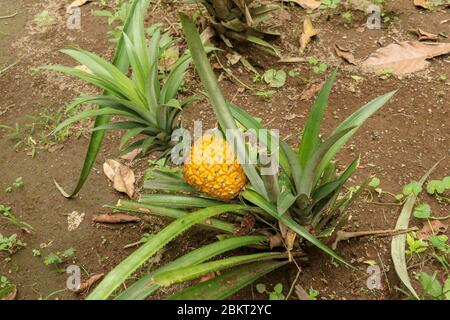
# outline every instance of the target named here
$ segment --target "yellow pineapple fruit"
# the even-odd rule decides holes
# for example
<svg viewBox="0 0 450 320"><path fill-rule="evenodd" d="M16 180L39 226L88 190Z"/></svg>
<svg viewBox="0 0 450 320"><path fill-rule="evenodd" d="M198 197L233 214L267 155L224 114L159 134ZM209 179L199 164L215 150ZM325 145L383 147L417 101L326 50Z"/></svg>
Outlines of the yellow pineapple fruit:
<svg viewBox="0 0 450 320"><path fill-rule="evenodd" d="M238 161L231 147L226 140L214 135L206 134L195 142L186 158L183 168L183 175L187 183L201 191L216 198L227 200L235 198L246 184L247 180L244 172Z"/></svg>

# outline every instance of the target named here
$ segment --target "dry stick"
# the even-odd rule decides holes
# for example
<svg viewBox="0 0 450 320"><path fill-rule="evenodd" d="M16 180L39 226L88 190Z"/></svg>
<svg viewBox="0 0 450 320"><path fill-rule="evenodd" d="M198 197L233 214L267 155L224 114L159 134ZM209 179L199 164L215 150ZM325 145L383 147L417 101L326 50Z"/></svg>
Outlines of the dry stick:
<svg viewBox="0 0 450 320"><path fill-rule="evenodd" d="M339 242L342 241L357 237L374 235L377 236L393 236L402 234L407 233L412 231L416 231L419 229L416 227L411 227L413 228L403 229L389 229L385 230L365 231L349 232L343 231L339 231L338 230L336 239L332 245L332 249L335 250Z"/></svg>
<svg viewBox="0 0 450 320"><path fill-rule="evenodd" d="M18 13L19 12L15 12L15 13L10 15L4 16L0 16L0 19L6 19L15 17Z"/></svg>
<svg viewBox="0 0 450 320"><path fill-rule="evenodd" d="M295 278L287 295L285 299L286 300L288 300L291 295L293 291L296 286L296 284L301 273L301 270L298 270Z"/></svg>
<svg viewBox="0 0 450 320"><path fill-rule="evenodd" d="M19 59L12 64L8 66L1 70L0 71L0 76L5 72L12 68L19 63L21 59Z"/></svg>

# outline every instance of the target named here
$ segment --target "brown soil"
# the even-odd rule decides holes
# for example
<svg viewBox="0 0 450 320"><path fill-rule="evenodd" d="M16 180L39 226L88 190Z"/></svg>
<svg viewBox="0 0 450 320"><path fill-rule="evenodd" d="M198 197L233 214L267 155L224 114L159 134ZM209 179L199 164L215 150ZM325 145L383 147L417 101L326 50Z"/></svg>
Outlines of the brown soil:
<svg viewBox="0 0 450 320"><path fill-rule="evenodd" d="M122 247L138 240L144 232L158 230L165 223L155 219L155 223L108 227L91 224L93 214L109 212L101 206L117 202L121 195L113 191L102 171L104 159L117 157L117 135L109 134L90 177L77 199L68 200L59 195L53 182L54 178L68 189L74 184L82 165L88 141L83 135L77 138L77 133L86 131L78 126L63 142L53 143L50 148L39 150L34 158L28 155L31 150L23 145L14 151L14 142L6 138L7 131L0 129L0 204L11 206L13 214L35 227L35 234L22 233L9 223L0 219L0 232L5 235L16 233L28 246L11 256L11 261L1 259L0 272L18 286L18 298L23 299L50 298L75 299L80 297L64 289L67 275L43 264L43 257L49 253L73 247L77 251L72 261L84 268L83 277L99 273L106 273L132 251ZM440 81L440 74L450 79L449 57L433 58L431 68L407 77L381 77L364 73L355 66L342 63L324 122L326 135L358 107L379 95L398 88L398 93L385 107L367 121L348 146L338 155L338 163L342 168L358 154L362 156L360 168L351 183L356 185L372 174L380 178L382 188L395 194L401 192L402 186L412 180L417 180L439 159L446 157L431 176L439 179L450 173L449 150L449 81ZM68 30L65 26L65 7L69 1L46 0L42 1L0 0L0 17L16 12L16 16L0 21L0 70L20 59L14 67L0 75L0 123L25 125L33 122L30 116L39 114L44 108L56 112L79 93L94 90L81 82L59 74L44 72L35 73L32 69L45 64L74 64L57 50L74 45L110 58L114 47L108 40L107 32L112 28L101 18L92 16L90 11L97 7L92 3L82 7L82 30ZM351 49L359 61L378 48L396 41L416 39L408 30L419 27L434 33L449 31L449 23L439 23L449 17L449 9L426 11L415 8L410 0L386 1L386 13L400 20L384 25L381 30L364 29L365 15L353 10L353 21L346 27L341 17L342 9L314 15L313 22L320 35L308 45L305 57L314 56L329 65L327 73L316 75L308 63L285 64L244 46L238 48L260 72L272 68L289 70L294 69L314 83L324 80L331 69L342 61L334 55L334 43ZM339 244L337 252L359 268L355 272L336 264L313 247L307 249L309 261L303 264L299 283L306 289L315 288L323 299L398 299L406 297L395 288L402 287L395 273L390 256L390 238L364 237ZM228 98L264 121L269 127L279 129L282 137L290 135L289 142L296 145L298 132L302 129L313 100L301 101L299 96L307 86L300 78L288 77L287 84L266 101L247 91L223 74L221 84ZM394 228L400 210L399 206L378 205L360 200L352 206L348 230L373 230ZM277 15L284 35L275 42L286 55L297 56L301 26L307 11L298 7L287 6ZM204 231L196 230L175 241L164 251L160 264L206 242ZM190 127L193 120L201 120L212 127L214 118L206 100L185 108L183 115L185 124ZM367 290L364 260L374 259L383 269L383 289ZM149 22L175 21L175 14L180 5L174 4L156 8L149 16ZM288 267L259 281L266 283L282 282L287 289L297 273L295 268ZM68 232L66 215L75 210L86 213L84 221L77 230ZM242 66L234 65L232 72L247 84L252 85L252 75ZM54 21L44 28L32 20L43 10L48 10ZM448 215L448 206L440 205L424 196L433 206L433 216ZM236 297L246 299L263 298L252 288L247 288ZM201 85L192 70L188 89L200 93ZM3 192L18 177L23 177L24 185L11 193ZM136 171L142 173L146 163L145 159L132 164ZM429 271L438 270L438 265L429 263L419 267ZM40 249L42 257L33 257L31 249ZM363 80L356 82L350 75L361 75ZM225 53L220 53L221 62L226 63ZM375 197L375 201L392 201ZM412 226L421 224L413 219ZM36 132L32 139L40 139ZM50 244L46 249L42 244Z"/></svg>

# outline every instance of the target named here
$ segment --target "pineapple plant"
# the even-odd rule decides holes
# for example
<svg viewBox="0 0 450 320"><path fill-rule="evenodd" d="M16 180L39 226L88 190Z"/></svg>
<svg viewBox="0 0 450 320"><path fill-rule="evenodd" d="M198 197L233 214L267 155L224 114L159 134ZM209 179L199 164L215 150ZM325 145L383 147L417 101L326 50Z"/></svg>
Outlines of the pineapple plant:
<svg viewBox="0 0 450 320"><path fill-rule="evenodd" d="M119 146L121 153L126 154L137 149L139 158L150 152L160 152L160 157L164 157L169 154L174 144L171 140L172 132L181 126L179 114L183 107L196 100L195 95L179 100L178 93L191 62L191 55L187 52L179 57L173 62L168 70L164 58L176 41L167 33L162 34L157 24L148 29L152 32L150 42L145 38L144 21L144 14L149 1L140 1L136 0L130 6L130 13L124 28L119 47L124 65L129 63L131 72L128 77L128 68L117 66L90 52L80 49L66 49L61 51L77 61L84 68L53 65L41 67L43 69L62 72L81 79L104 90L105 94L99 95L79 96L68 106L67 111L72 110L82 104L91 104L97 106L97 109L82 111L67 119L57 126L56 132L81 119L95 117L96 122L92 132L91 141L82 174L76 190L69 196L57 183L58 188L65 196L70 197L76 194L82 186L88 175L100 147L106 130L124 130ZM111 118L113 115L120 118Z"/></svg>
<svg viewBox="0 0 450 320"><path fill-rule="evenodd" d="M280 8L279 6L271 4L267 5L261 5L253 0L194 0L204 5L209 15L209 21L225 44L230 47L234 47L229 39L232 39L241 42L248 42L254 44L260 49L278 57L279 55L278 50L265 39L279 36L279 33L272 30L265 24L270 18L269 13Z"/></svg>
<svg viewBox="0 0 450 320"><path fill-rule="evenodd" d="M235 198L243 188L247 181L245 174L228 142L222 138L212 134L206 134L195 142L185 160L183 168L183 175L187 183L199 190L209 195L219 199L228 200Z"/></svg>
<svg viewBox="0 0 450 320"><path fill-rule="evenodd" d="M240 167L233 167L234 172L247 177L248 183L244 190L239 189L239 198L232 199L236 194L224 193L223 184L214 189L215 178L225 177L221 171L209 171L223 161L223 157L229 155L233 166L236 160L235 154L241 155L247 153L250 148L239 135L234 136L236 145L219 137L208 135L195 142L188 156L191 161L198 164L198 172L189 161L181 168L166 167L162 162L149 169L144 186L152 194L142 194L140 201L121 201L115 206L107 206L114 210L176 219L149 240L112 270L87 298L90 299L106 299L144 263L170 241L186 230L196 225L219 233L217 241L194 250L145 275L118 295L115 299L145 299L161 288L193 280L207 274L220 271L220 275L206 281L192 285L167 297L167 299L225 299L262 276L303 256L298 247L307 241L346 265L351 266L319 239L333 234L345 218L346 209L367 184L369 180L348 192L342 192L343 186L358 167L359 157L355 158L343 172L337 172L333 157L351 137L368 117L381 108L393 95L395 91L376 98L359 109L338 126L328 139L322 141L319 136L321 124L336 73L334 71L323 86L308 118L299 148L293 149L285 141L278 141L275 152L279 149L280 173L269 175L263 175L259 164L240 163ZM195 65L217 118L220 131L237 130L238 126L246 130L258 130L263 128L262 124L242 109L226 101L219 87L194 24L188 16L180 14L184 32ZM268 247L271 237L267 232L279 234L283 228L292 236L284 237L287 250L260 252ZM226 258L208 261L214 257L240 247L250 247L258 252L245 255L232 255ZM241 226L248 223L247 215L254 217L254 224L242 234Z"/></svg>

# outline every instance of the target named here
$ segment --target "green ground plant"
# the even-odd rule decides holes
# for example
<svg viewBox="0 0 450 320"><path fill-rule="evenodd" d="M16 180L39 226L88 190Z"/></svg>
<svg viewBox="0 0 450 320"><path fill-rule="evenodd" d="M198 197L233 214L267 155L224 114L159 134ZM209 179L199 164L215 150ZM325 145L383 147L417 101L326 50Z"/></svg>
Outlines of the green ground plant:
<svg viewBox="0 0 450 320"><path fill-rule="evenodd" d="M3 252L8 253L6 254L11 255L22 248L26 247L26 243L22 242L21 240L17 238L17 234L13 234L10 236L5 236L0 233L0 253Z"/></svg>
<svg viewBox="0 0 450 320"><path fill-rule="evenodd" d="M2 218L13 224L22 230L28 233L33 233L34 229L31 225L21 220L15 216L12 212L12 211L11 207L10 207L0 204L0 218Z"/></svg>

